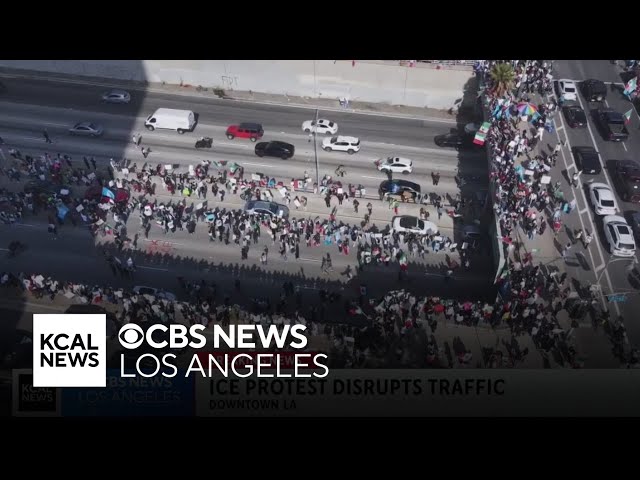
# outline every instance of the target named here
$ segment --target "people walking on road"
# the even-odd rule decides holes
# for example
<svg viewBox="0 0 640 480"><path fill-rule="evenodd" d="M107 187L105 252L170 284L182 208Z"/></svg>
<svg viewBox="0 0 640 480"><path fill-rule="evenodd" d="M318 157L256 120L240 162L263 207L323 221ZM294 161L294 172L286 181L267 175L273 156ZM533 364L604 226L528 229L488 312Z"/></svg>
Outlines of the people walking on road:
<svg viewBox="0 0 640 480"><path fill-rule="evenodd" d="M92 156L90 160L91 163L93 167L94 172L97 168L97 166L95 158Z"/></svg>
<svg viewBox="0 0 640 480"><path fill-rule="evenodd" d="M587 231L582 238L584 248L587 249L589 245L593 239L593 236Z"/></svg>
<svg viewBox="0 0 640 480"><path fill-rule="evenodd" d="M582 173L581 169L580 171L576 171L572 176L572 186L575 188L577 188L579 184L579 178Z"/></svg>
<svg viewBox="0 0 640 480"><path fill-rule="evenodd" d="M438 185L440 177L440 174L437 172L432 172L431 174L433 185L436 186Z"/></svg>
<svg viewBox="0 0 640 480"><path fill-rule="evenodd" d="M580 240L583 238L584 233L582 229L578 229L574 231L573 242L573 244L575 244Z"/></svg>
<svg viewBox="0 0 640 480"><path fill-rule="evenodd" d="M50 144L53 143L46 129L43 132L44 139L46 143Z"/></svg>
<svg viewBox="0 0 640 480"><path fill-rule="evenodd" d="M90 169L90 166L89 161L85 155L83 158L83 160L87 169Z"/></svg>
<svg viewBox="0 0 640 480"><path fill-rule="evenodd" d="M572 247L572 245L569 241L562 250L561 255L563 259L566 259L567 255L569 251Z"/></svg>
<svg viewBox="0 0 640 480"><path fill-rule="evenodd" d="M371 202L368 202L366 206L366 207L368 211L369 216L373 215L372 214L372 210L373 206Z"/></svg>
<svg viewBox="0 0 640 480"><path fill-rule="evenodd" d="M146 159L148 156L150 152L150 148L142 147L141 150L141 152L144 158Z"/></svg>
<svg viewBox="0 0 640 480"><path fill-rule="evenodd" d="M335 172L336 176L340 177L344 177L346 174L346 170L344 166L345 165L340 165L336 168Z"/></svg>
<svg viewBox="0 0 640 480"><path fill-rule="evenodd" d="M354 199L353 202L354 211L357 215L358 211L359 203L357 199Z"/></svg>

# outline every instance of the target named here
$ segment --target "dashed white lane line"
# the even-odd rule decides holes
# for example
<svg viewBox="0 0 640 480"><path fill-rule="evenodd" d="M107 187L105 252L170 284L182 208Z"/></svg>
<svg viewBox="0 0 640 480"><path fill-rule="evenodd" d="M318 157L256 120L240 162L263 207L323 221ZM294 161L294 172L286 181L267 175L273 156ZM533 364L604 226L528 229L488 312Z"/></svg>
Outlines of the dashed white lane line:
<svg viewBox="0 0 640 480"><path fill-rule="evenodd" d="M268 168L272 168L276 167L274 165L260 164L247 162L243 162L244 165L256 166L261 167Z"/></svg>
<svg viewBox="0 0 640 480"><path fill-rule="evenodd" d="M555 130L560 131L564 129L564 128L563 124L562 126L560 126Z"/></svg>
<svg viewBox="0 0 640 480"><path fill-rule="evenodd" d="M165 269L153 267L140 266L136 266L137 269L141 269L159 271L163 271L167 272L171 270L168 269Z"/></svg>
<svg viewBox="0 0 640 480"><path fill-rule="evenodd" d="M628 153L628 150L624 142L622 142L622 145L626 152L627 151Z"/></svg>
<svg viewBox="0 0 640 480"><path fill-rule="evenodd" d="M588 212L590 210L587 208L583 208L585 209L579 210L579 214L582 215Z"/></svg>
<svg viewBox="0 0 640 480"><path fill-rule="evenodd" d="M7 251L8 253L9 249L4 248L0 248L1 251Z"/></svg>

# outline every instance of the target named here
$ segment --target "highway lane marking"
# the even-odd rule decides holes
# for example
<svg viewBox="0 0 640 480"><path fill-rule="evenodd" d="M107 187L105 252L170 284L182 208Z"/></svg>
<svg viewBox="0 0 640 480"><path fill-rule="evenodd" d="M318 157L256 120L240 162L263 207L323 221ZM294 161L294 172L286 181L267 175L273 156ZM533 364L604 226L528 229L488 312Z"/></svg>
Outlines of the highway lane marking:
<svg viewBox="0 0 640 480"><path fill-rule="evenodd" d="M0 248L1 251L7 251L8 253L9 249L5 248Z"/></svg>
<svg viewBox="0 0 640 480"><path fill-rule="evenodd" d="M580 215L582 215L588 212L590 210L587 208L583 208L585 209L579 210Z"/></svg>
<svg viewBox="0 0 640 480"><path fill-rule="evenodd" d="M247 162L242 162L243 164L248 165L261 167L270 168L274 168L277 166L273 165L262 164Z"/></svg>
<svg viewBox="0 0 640 480"><path fill-rule="evenodd" d="M159 271L163 271L167 272L171 270L167 269L165 269L153 267L142 266L136 265L136 268L139 269L143 269Z"/></svg>
<svg viewBox="0 0 640 480"><path fill-rule="evenodd" d="M176 245L185 246L186 244L174 242L163 240L162 243L165 244L169 244ZM145 239L144 240L144 241L149 242L157 243L161 240Z"/></svg>
<svg viewBox="0 0 640 480"><path fill-rule="evenodd" d="M628 150L624 142L622 142L623 148L626 149L624 150L628 152Z"/></svg>
<svg viewBox="0 0 640 480"><path fill-rule="evenodd" d="M605 98L604 102L607 108L608 108L610 107L608 102Z"/></svg>
<svg viewBox="0 0 640 480"><path fill-rule="evenodd" d="M308 262L321 263L322 260L309 258L303 257L299 257L299 260L307 261Z"/></svg>
<svg viewBox="0 0 640 480"><path fill-rule="evenodd" d="M564 126L561 126L559 127L555 130L560 131L564 129Z"/></svg>
<svg viewBox="0 0 640 480"><path fill-rule="evenodd" d="M15 223L12 225L18 226L22 226L27 227L36 228L39 226L37 225L21 223Z"/></svg>
<svg viewBox="0 0 640 480"><path fill-rule="evenodd" d="M376 177L370 176L361 175L362 178L365 178L377 180L384 180L385 178L386 177L380 176Z"/></svg>
<svg viewBox="0 0 640 480"><path fill-rule="evenodd" d="M42 75L29 75L1 72L0 77L6 78L27 79L31 79L35 78L41 81L46 80L55 82L89 86L96 86L108 88L125 88L129 90L179 97L186 97L199 98L207 100L212 100L211 98L195 92L187 90L177 91L169 91L154 87L140 87L129 85L125 87L120 83L109 83L88 81L69 78L53 77ZM330 111L361 115L409 119L419 121L427 121L439 123L457 124L456 119L442 119L434 117L427 117L396 114L391 113L385 114L377 112L370 112L347 109L343 107L336 107L326 106L321 108L316 105L311 105L295 104L280 102L230 98L229 100L239 103L246 103L266 105L275 105L301 109Z"/></svg>

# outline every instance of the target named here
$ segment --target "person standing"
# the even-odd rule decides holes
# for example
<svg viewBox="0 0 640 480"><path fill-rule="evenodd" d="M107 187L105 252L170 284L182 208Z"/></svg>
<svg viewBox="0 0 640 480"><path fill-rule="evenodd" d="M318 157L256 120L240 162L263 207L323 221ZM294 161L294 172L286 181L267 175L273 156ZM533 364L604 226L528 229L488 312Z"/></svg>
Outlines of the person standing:
<svg viewBox="0 0 640 480"><path fill-rule="evenodd" d="M90 169L90 165L88 160L86 156L85 157L84 155L83 160L87 169Z"/></svg>
<svg viewBox="0 0 640 480"><path fill-rule="evenodd" d="M579 178L582 172L583 171L578 171L574 173L572 177L572 186L575 188L577 188L579 184Z"/></svg>
<svg viewBox="0 0 640 480"><path fill-rule="evenodd" d="M438 185L440 177L440 174L437 172L433 172L431 173L433 185L436 186Z"/></svg>
<svg viewBox="0 0 640 480"><path fill-rule="evenodd" d="M46 143L50 144L53 143L46 129L43 132L44 139Z"/></svg>
<svg viewBox="0 0 640 480"><path fill-rule="evenodd" d="M582 239L584 248L587 249L593 238L591 234L587 231L585 235L583 235Z"/></svg>
<svg viewBox="0 0 640 480"><path fill-rule="evenodd" d="M353 201L353 205L355 213L357 214L358 212L359 203L357 199L354 199Z"/></svg>
<svg viewBox="0 0 640 480"><path fill-rule="evenodd" d="M97 169L95 157L94 159L93 155L90 160L91 163L93 167L94 172Z"/></svg>
<svg viewBox="0 0 640 480"><path fill-rule="evenodd" d="M366 207L368 211L368 215L371 216L372 214L372 207L373 207L371 202L368 202L366 206Z"/></svg>

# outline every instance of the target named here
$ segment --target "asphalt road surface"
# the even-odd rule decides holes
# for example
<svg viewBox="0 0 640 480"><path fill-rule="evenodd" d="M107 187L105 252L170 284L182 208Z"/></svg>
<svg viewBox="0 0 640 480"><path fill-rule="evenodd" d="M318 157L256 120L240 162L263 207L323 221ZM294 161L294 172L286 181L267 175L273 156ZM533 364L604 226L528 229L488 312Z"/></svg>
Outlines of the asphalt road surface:
<svg viewBox="0 0 640 480"><path fill-rule="evenodd" d="M0 134L6 144L2 149L2 162L9 163L8 148L17 148L25 155L68 153L76 165L83 166L82 156L94 156L102 170L110 159L129 158L141 167L146 161L131 142L132 133L142 133L142 145L152 148L147 163L172 165L180 172L203 160L236 162L245 168L245 177L260 172L286 182L292 178L303 178L305 172L315 178L314 146L301 128L302 122L313 117L313 110L243 103L227 103L223 100L199 99L170 95L133 93L130 105L104 105L100 101L101 88L52 82L3 80L8 90L0 99ZM176 276L212 279L232 293L232 279L239 275L252 291L262 292L262 285L271 285L276 295L284 280L291 279L310 291L327 286L357 290L359 283L366 283L372 295L402 286L446 296L470 298L496 298L491 284L493 265L487 248L472 261L471 271L456 273L450 282L444 282L445 253L427 254L425 259L410 259L409 276L402 284L398 280L398 264L373 268L349 282L343 274L348 266L357 266L354 248L348 256L340 255L336 247L301 248L300 259L282 259L264 232L258 245L252 245L248 260L241 262L239 246L209 242L205 225L198 225L195 235L179 232L167 234L154 225L147 241L141 233L135 260L138 267L134 279L115 278L87 230L64 225L55 241L46 231L45 219L26 216L23 225L0 226L1 237L14 238L28 244L28 252L8 261L0 251L0 265L9 265L9 270L37 272L75 281L129 285L149 285L173 291L177 288ZM414 163L414 173L402 177L421 184L424 193L455 194L459 191L453 178L462 158L465 173L477 176L464 187L464 194L486 191L486 158L483 152L466 152L461 155L453 149L438 148L432 138L456 126L448 123L332 112L325 117L339 123L339 134L358 136L362 142L362 150L355 154L322 151L317 138L320 175L331 174L341 163L348 171L342 183L362 184L367 192L358 214L341 211L337 219L358 224L363 218L367 200L374 204L373 221L381 228L392 219L391 211L378 198L378 186L387 176L375 169L374 160L391 155L411 158ZM295 157L287 160L256 157L253 143L246 139L227 140L225 136L226 126L244 121L261 122L265 130L263 141L282 140L295 144ZM147 132L144 128L144 119L158 107L190 109L199 114L196 131L183 135L168 131ZM85 120L101 124L106 131L102 138L71 137L67 131L74 123ZM330 210L310 192L309 211L300 214L291 207L291 215L327 218ZM195 150L194 143L199 136L211 136L215 141L212 150ZM334 271L326 276L320 272L321 257L328 252L332 254ZM432 217L444 234L455 238L454 228L448 216L439 222ZM257 268L264 244L270 248L269 262L263 275ZM130 238L139 230L138 212L128 220L127 229ZM241 208L243 203L238 196L227 195L223 207ZM417 214L418 207L402 205L400 213ZM441 174L439 185L433 186L430 175L433 170ZM167 201L171 198L158 186L159 201ZM45 128L53 143L45 143L43 133ZM220 204L209 195L209 206ZM19 184L8 184L2 182L16 191Z"/></svg>
<svg viewBox="0 0 640 480"><path fill-rule="evenodd" d="M593 181L609 184L616 195L620 213L628 217L630 213L640 210L637 204L622 201L611 179L611 172L609 168L612 160L640 160L640 144L639 119L634 109L628 129L630 133L628 141L618 143L604 140L592 118L592 111L599 107L611 108L623 114L632 109L632 105L622 94L621 68L607 60L591 60L577 61L555 61L555 78L560 79L571 79L578 82L592 78L604 81L611 88L603 105L596 102L589 103L580 92L577 104L584 108L590 125L585 129L570 129L564 118L557 120L556 124L564 127L560 134L562 139L567 138L570 147L587 146L595 148L600 154L604 172L598 175L581 175L581 188L576 190L576 196L580 217L574 228L585 228L596 233L598 242L594 241L590 247L593 260L592 268L588 272L579 267L570 269L570 274L588 283L594 283L598 279L604 294L619 293L626 294L626 301L621 303L609 303L608 306L614 315L622 314L632 344L638 345L640 341L640 318L637 314L640 303L638 285L630 279L629 266L633 259L620 259L609 254L608 245L602 230L602 220L594 214L593 209L588 200L588 182ZM564 169L568 166L572 174L574 160L572 155L566 153L564 160L560 157L558 163ZM569 190L566 179L562 187L565 192ZM640 239L636 238L637 245Z"/></svg>

